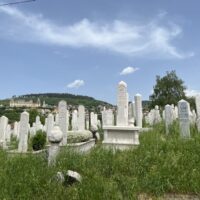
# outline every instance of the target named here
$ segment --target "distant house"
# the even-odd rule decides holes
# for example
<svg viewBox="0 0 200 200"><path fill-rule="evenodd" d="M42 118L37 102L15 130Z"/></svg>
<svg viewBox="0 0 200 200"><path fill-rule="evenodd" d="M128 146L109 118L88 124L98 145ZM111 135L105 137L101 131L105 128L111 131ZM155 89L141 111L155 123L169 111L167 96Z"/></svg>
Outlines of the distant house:
<svg viewBox="0 0 200 200"><path fill-rule="evenodd" d="M37 101L38 102L33 102L33 100L27 101L26 101L22 99L17 100L11 99L10 103L10 107L23 107L36 108L41 107L41 103L39 97Z"/></svg>

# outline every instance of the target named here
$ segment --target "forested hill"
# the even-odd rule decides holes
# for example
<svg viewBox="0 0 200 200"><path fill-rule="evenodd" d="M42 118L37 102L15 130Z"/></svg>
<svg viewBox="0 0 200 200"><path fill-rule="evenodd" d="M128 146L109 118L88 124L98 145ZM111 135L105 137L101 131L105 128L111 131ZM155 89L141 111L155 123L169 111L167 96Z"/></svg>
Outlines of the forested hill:
<svg viewBox="0 0 200 200"><path fill-rule="evenodd" d="M103 106L110 106L112 105L108 103L103 101L97 100L91 97L79 95L75 95L66 93L43 93L41 94L29 94L25 95L17 96L14 97L15 100L22 99L26 101L32 100L36 102L38 99L39 98L42 104L44 100L45 102L45 103L52 106L57 105L59 101L64 100L70 105L83 105L87 107L96 107L100 105Z"/></svg>

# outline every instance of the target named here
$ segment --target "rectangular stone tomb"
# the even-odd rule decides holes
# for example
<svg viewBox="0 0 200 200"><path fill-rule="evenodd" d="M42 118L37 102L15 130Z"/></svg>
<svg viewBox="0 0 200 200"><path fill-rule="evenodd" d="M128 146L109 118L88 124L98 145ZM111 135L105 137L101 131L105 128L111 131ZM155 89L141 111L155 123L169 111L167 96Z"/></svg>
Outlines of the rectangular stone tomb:
<svg viewBox="0 0 200 200"><path fill-rule="evenodd" d="M103 146L107 148L121 149L121 150L125 149L139 145L139 132L141 128L140 127L136 127L118 126L105 126L103 127L104 133L104 137Z"/></svg>

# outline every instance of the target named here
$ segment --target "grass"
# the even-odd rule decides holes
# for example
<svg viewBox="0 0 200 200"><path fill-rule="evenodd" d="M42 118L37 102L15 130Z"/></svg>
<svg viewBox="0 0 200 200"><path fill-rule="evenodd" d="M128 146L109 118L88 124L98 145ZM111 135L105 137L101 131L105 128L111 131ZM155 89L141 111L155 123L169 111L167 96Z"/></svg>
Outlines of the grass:
<svg viewBox="0 0 200 200"><path fill-rule="evenodd" d="M161 196L166 193L191 194L195 194L200 195L200 137L195 127L191 127L191 131L192 139L187 140L179 138L178 124L174 123L170 129L170 133L167 137L164 132L164 124L156 125L153 130L140 135L140 146L136 149L132 149L122 152L117 150L114 154L112 151L102 149L100 144L88 154L79 154L66 150L59 155L56 166L47 167L47 162L45 158L41 156L20 156L10 157L3 151L0 152L0 199L68 199L72 200L77 199L83 200L88 199L94 200L109 199L137 199L137 196L144 193L155 196ZM79 172L83 178L82 184L76 184L66 187L59 184L53 178L58 171L66 171L70 169Z"/></svg>

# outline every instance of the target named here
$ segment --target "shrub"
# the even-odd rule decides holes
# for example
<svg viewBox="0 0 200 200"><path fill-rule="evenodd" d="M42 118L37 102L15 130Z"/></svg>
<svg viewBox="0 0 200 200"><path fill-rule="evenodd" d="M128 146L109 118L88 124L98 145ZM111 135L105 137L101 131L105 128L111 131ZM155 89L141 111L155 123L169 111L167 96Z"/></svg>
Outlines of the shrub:
<svg viewBox="0 0 200 200"><path fill-rule="evenodd" d="M40 150L44 148L46 141L46 133L41 131L42 130L38 131L37 131L36 135L32 138L32 147L34 151Z"/></svg>

